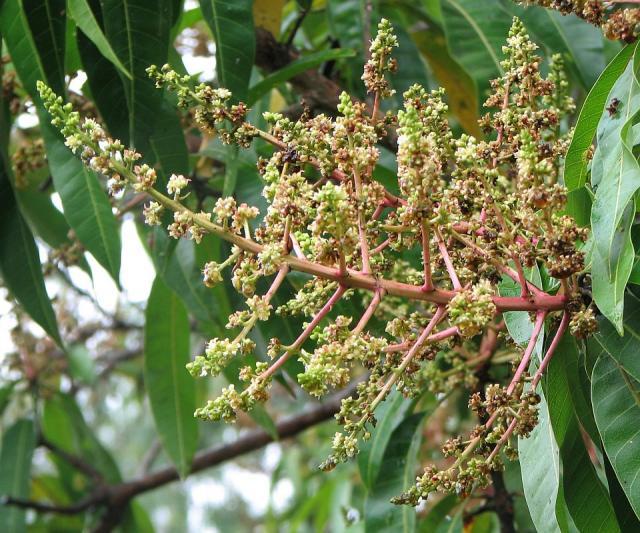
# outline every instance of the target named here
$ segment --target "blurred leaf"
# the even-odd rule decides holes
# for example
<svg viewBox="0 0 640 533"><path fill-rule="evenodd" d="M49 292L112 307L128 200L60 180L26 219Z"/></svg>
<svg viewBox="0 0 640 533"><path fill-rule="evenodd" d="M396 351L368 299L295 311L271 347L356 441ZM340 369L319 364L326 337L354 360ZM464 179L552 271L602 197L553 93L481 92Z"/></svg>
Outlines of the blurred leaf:
<svg viewBox="0 0 640 533"><path fill-rule="evenodd" d="M549 417L549 409L542 390L537 390L541 398L538 412L539 422L528 438L518 438L518 450L524 493L531 517L538 531L568 531L563 515L555 512L559 505L565 506L562 498L559 453L559 450L555 440Z"/></svg>
<svg viewBox="0 0 640 533"><path fill-rule="evenodd" d="M145 319L145 335L144 372L146 389L157 429L167 453L172 460L183 479L189 473L192 458L197 448L198 426L193 414L195 410L195 391L193 380L185 367L190 358L189 325L187 311L177 296L162 282L160 277L155 278L147 304Z"/></svg>
<svg viewBox="0 0 640 533"><path fill-rule="evenodd" d="M592 172L592 186L597 187L591 215L594 249L592 264L594 272L594 298L601 312L622 332L622 324L624 288L629 278L635 257L631 240L630 231L634 213L633 196L640 186L640 167L634 155L628 138L634 115L640 105L640 84L637 79L637 72L640 67L640 57L635 57L614 85L609 95L609 99L617 98L620 103L616 112L611 114L605 109L598 126L598 146L592 163L594 168L600 165L604 173L597 179Z"/></svg>
<svg viewBox="0 0 640 533"><path fill-rule="evenodd" d="M600 355L594 368L592 378L592 391L595 417L606 452L623 489L637 516L640 517L640 479L638 475L640 468L640 440L638 436L640 432L640 382L635 379L613 358L608 355Z"/></svg>
<svg viewBox="0 0 640 533"><path fill-rule="evenodd" d="M83 459L103 475L106 481L110 483L117 483L122 481L117 464L112 456L102 445L92 430L87 424L78 405L73 397L62 393L46 398L42 412L41 430L44 437L58 447L69 453L75 454ZM55 464L68 466L66 462L52 454L52 458Z"/></svg>
<svg viewBox="0 0 640 533"><path fill-rule="evenodd" d="M34 321L62 347L62 342L58 329L55 315L44 282L38 250L32 234L19 209L11 186L5 161L4 147L0 147L0 269L5 284L19 303Z"/></svg>
<svg viewBox="0 0 640 533"><path fill-rule="evenodd" d="M363 442L360 446L360 451L358 455L358 464L362 480L367 488L371 489L378 476L382 463L384 454L392 435L393 430L398 426L405 417L413 402L405 398L395 389L382 404L376 413L377 423L370 440Z"/></svg>
<svg viewBox="0 0 640 533"><path fill-rule="evenodd" d="M126 68L119 59L103 32L87 1L88 0L68 0L68 8L71 16L82 31L95 45L102 54L107 59L128 78L132 79L131 73Z"/></svg>
<svg viewBox="0 0 640 533"><path fill-rule="evenodd" d="M467 133L482 139L483 134L478 124L478 94L473 80L465 70L449 52L443 31L436 25L424 19L425 25L417 25L409 32L420 52L427 61L439 83L445 88L449 105L453 113Z"/></svg>
<svg viewBox="0 0 640 533"><path fill-rule="evenodd" d="M363 70L365 53L365 37L364 10L365 4L364 0L354 0L350 1L338 0L327 0L327 14L331 36L335 39L341 48L354 50L356 53L355 57L339 62L341 76L344 80L344 88L356 97L363 98L365 94L361 78ZM376 28L373 24L372 31Z"/></svg>
<svg viewBox="0 0 640 533"><path fill-rule="evenodd" d="M564 169L564 183L570 191L583 187L586 182L588 167L588 161L586 157L586 152L590 147L601 117L608 101L607 97L613 86L624 71L634 50L635 46L629 45L622 49L607 66L589 92L581 109L565 160Z"/></svg>
<svg viewBox="0 0 640 533"><path fill-rule="evenodd" d="M95 382L97 376L94 362L87 348L83 345L75 345L68 350L68 356L69 372L73 378L85 384L90 385Z"/></svg>
<svg viewBox="0 0 640 533"><path fill-rule="evenodd" d="M49 123L49 116L44 111L40 114L41 128L47 150L48 161L54 184L63 205L65 217L83 245L111 275L118 286L119 280L121 244L117 221L112 211L110 202L95 173L87 168L64 144L61 136Z"/></svg>
<svg viewBox="0 0 640 533"><path fill-rule="evenodd" d="M602 484L588 455L579 426L577 411L579 406L575 402L576 388L572 387L567 367L579 358L574 340L566 334L559 345L547 371L546 395L552 427L559 447L563 467L562 472L564 493L568 510L579 531L587 533L594 531L605 531L614 533L620 531L607 490Z"/></svg>
<svg viewBox="0 0 640 533"><path fill-rule="evenodd" d="M216 67L219 85L232 91L235 100L246 101L247 93L254 60L255 48L255 38L252 9L252 2L248 0L200 0L203 16L213 33L216 44Z"/></svg>
<svg viewBox="0 0 640 533"><path fill-rule="evenodd" d="M36 443L36 435L33 421L23 419L16 422L4 432L0 454L0 500L4 496L11 496L24 499L29 497L30 475L32 458ZM0 522L4 531L11 533L20 533L26 531L26 510L14 506L2 505L0 509Z"/></svg>
<svg viewBox="0 0 640 533"><path fill-rule="evenodd" d="M425 518L419 521L417 525L417 531L420 533L431 533L437 530L438 526L445 521L451 510L455 508L460 503L456 495L452 494L448 494L432 506Z"/></svg>
<svg viewBox="0 0 640 533"><path fill-rule="evenodd" d="M305 55L289 64L285 67L267 76L250 88L247 98L247 105L251 106L269 91L299 74L317 67L323 63L341 58L354 57L355 55L354 50L342 49L329 49Z"/></svg>
<svg viewBox="0 0 640 533"><path fill-rule="evenodd" d="M512 22L511 18L502 8L499 0L487 0L480 2L473 0L442 0L442 12L445 32L449 49L458 62L474 80L478 88L480 101L484 101L489 87L489 80L496 78L504 72L500 63L503 57L502 50Z"/></svg>
<svg viewBox="0 0 640 533"><path fill-rule="evenodd" d="M366 531L385 532L413 532L415 525L415 510L409 506L396 506L390 503L391 498L398 495L415 481L415 474L417 466L417 455L422 438L422 425L429 412L421 412L412 415L403 420L392 433L387 445L377 478L367 495L364 514L365 518L365 527Z"/></svg>

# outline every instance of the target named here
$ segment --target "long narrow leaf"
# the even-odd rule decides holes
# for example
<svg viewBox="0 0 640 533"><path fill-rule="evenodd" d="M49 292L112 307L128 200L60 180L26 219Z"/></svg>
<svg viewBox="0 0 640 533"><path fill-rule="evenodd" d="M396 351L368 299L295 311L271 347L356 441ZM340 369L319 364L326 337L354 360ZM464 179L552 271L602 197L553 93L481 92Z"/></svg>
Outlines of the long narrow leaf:
<svg viewBox="0 0 640 533"><path fill-rule="evenodd" d="M133 78L131 74L119 59L103 32L91 8L86 0L69 0L68 5L69 11L76 24L83 32L95 45L102 54L106 58L129 79Z"/></svg>
<svg viewBox="0 0 640 533"><path fill-rule="evenodd" d="M592 374L592 391L595 417L605 449L622 488L638 517L640 517L640 460L640 383L630 375L611 356L603 355L597 361Z"/></svg>
<svg viewBox="0 0 640 533"><path fill-rule="evenodd" d="M570 191L580 188L586 183L588 164L586 153L592 142L600 119L607 102L607 97L616 80L622 75L633 52L634 47L630 45L619 52L616 56L607 66L591 89L581 109L565 160L564 171L564 178L565 184Z"/></svg>
<svg viewBox="0 0 640 533"><path fill-rule="evenodd" d="M31 463L36 441L35 429L32 421L22 419L7 429L2 438L2 446L0 454L0 500L4 496L10 496L23 499L28 498ZM26 510L17 507L5 505L0 507L0 521L3 531L14 533L21 533L26 531Z"/></svg>
<svg viewBox="0 0 640 533"><path fill-rule="evenodd" d="M193 413L195 409L195 391L193 382L185 367L189 359L189 322L187 312L180 300L158 277L154 282L147 304L145 327L144 373L146 386L156 427L166 451L183 478L189 473L191 461L197 447L198 429Z"/></svg>

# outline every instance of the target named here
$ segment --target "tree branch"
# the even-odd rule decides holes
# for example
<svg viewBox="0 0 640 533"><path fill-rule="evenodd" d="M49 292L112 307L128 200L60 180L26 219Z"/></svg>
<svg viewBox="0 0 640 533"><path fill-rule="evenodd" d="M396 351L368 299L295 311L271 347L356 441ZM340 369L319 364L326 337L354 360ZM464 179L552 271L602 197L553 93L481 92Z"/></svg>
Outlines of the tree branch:
<svg viewBox="0 0 640 533"><path fill-rule="evenodd" d="M180 476L174 467L167 467L132 480L112 485L99 484L90 495L73 505L62 506L8 496L0 499L3 505L9 505L44 513L52 513L69 515L78 514L96 506L104 506L108 509L104 517L116 515L130 500L139 495L178 480ZM196 455L191 466L190 474L196 473L261 448L275 440L269 433L262 429L254 429L242 435L233 443L217 446ZM280 440L293 437L302 432L333 417L340 408L341 401L354 392L357 381L346 389L329 397L326 401L300 413L286 417L277 422L276 429ZM74 459L73 466L84 472L86 467ZM68 456L64 451L63 457Z"/></svg>

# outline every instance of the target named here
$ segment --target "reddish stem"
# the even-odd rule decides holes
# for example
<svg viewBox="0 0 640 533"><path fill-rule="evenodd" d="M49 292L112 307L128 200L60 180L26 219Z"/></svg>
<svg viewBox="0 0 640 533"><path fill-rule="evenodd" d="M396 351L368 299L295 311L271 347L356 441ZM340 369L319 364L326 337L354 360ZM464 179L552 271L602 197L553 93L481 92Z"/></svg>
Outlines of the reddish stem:
<svg viewBox="0 0 640 533"><path fill-rule="evenodd" d="M279 359L259 376L259 381L263 381L271 376L281 367L285 364L292 354L296 352L310 335L319 323L331 310L333 306L337 303L347 290L344 286L340 285L329 300L325 304L322 309L318 312L294 342L292 345L290 345Z"/></svg>
<svg viewBox="0 0 640 533"><path fill-rule="evenodd" d="M436 228L435 232L437 237L438 245L440 252L442 256L448 273L453 285L454 290L458 290L462 289L462 287L454 267L442 236L441 232Z"/></svg>
<svg viewBox="0 0 640 533"><path fill-rule="evenodd" d="M381 252L391 244L391 240L392 239L388 238L386 240L382 242L382 243L371 250L371 255L374 255Z"/></svg>
<svg viewBox="0 0 640 533"><path fill-rule="evenodd" d="M431 267L430 250L430 227L428 221L422 221L422 242L423 256L424 278L424 283L421 289L426 292L430 292L434 290Z"/></svg>
<svg viewBox="0 0 640 533"><path fill-rule="evenodd" d="M528 367L530 359L543 326L546 315L546 312L542 311L538 311L532 334L521 361L507 389L507 394L511 395L515 387L520 380L521 376Z"/></svg>
<svg viewBox="0 0 640 533"><path fill-rule="evenodd" d="M532 390L535 390L536 387L555 352L555 351L565 332L569 323L569 314L565 311L563 314L559 327L543 359L532 380Z"/></svg>
<svg viewBox="0 0 640 533"><path fill-rule="evenodd" d="M377 290L374 294L372 300L367 308L356 326L352 331L353 334L357 335L361 333L364 329L376 310L381 301L384 294L384 290Z"/></svg>

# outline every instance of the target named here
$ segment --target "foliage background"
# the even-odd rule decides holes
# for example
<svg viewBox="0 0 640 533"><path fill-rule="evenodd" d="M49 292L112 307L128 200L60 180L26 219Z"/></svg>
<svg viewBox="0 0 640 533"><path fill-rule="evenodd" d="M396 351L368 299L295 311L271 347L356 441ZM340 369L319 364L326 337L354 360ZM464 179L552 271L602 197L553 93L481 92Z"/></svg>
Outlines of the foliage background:
<svg viewBox="0 0 640 533"><path fill-rule="evenodd" d="M96 486L138 478L172 465L186 478L194 452L234 441L255 425L273 436L277 419L318 406L295 386L296 363L290 363L268 412L259 410L233 427L196 422L190 414L223 384L210 380L193 382L183 367L210 336L223 336L226 317L238 302L230 285L208 290L201 285L200 270L205 260L216 259L225 245L210 235L199 246L190 241L175 242L143 226L135 195L112 207L100 180L72 157L44 114L34 88L39 79L99 116L113 135L136 146L166 179L172 171L191 175L199 204L207 206L219 196L231 194L252 205L263 206L255 163L269 148L257 142L242 154L192 130L187 117L178 114L171 96L156 89L144 72L149 65L169 63L179 71L208 75L252 106L256 122L264 109L300 113L300 98L315 112L334 113L340 89L365 99L360 78L372 25L383 15L392 21L399 36L399 70L392 82L399 96L387 105L398 107L401 93L414 83L446 88L456 130L482 136L477 123L490 80L501 73L501 50L514 14L522 18L545 58L559 52L566 60L575 98L581 103L604 69L622 48L579 19L536 7L525 8L504 0L345 1L203 0L199 3L176 0L0 0L0 34L5 62L0 120L0 263L4 286L0 407L2 411L3 445L0 457L0 492L64 508L94 495ZM251 530L259 526L268 531L463 531L494 531L499 529L497 514L478 505L474 511L450 496L413 509L392 507L387 501L410 483L419 464L438 457L438 444L448 434L470 425L464 397L452 397L433 415L433 398L416 404L395 395L384 404L377 435L357 460L327 475L314 468L327 454L332 422L229 462L107 508L125 531ZM586 530L574 514L577 505L591 506L590 496L564 503L561 492L579 479L562 477L560 464L578 471L590 464L584 446L552 436L548 413L534 437L521 446L522 461L510 465L504 475L507 490L514 492L517 530L532 531L548 520L549 527ZM571 389L590 386L581 368L555 368L549 405L566 413L565 433L575 434L580 423L596 443L589 451L603 468L586 470L610 482L603 510L596 501L593 520L614 506L621 528L637 526L600 444L587 393L584 405L564 405ZM15 531L78 531L106 526L108 515L101 506L72 514L34 513L7 506L0 509L0 521ZM624 329L620 310L627 281L640 282L633 245L626 280L613 280L614 298L606 315L621 329L637 332L637 298L628 291ZM265 339L276 334L290 339L299 324L275 318L255 337L260 357L266 353ZM571 198L572 214L586 225L590 221L590 200L584 177L578 178ZM586 365L593 368L598 352L633 352L634 340L614 351L617 335L606 323ZM390 186L395 176L391 151L384 149L376 177ZM65 266L51 252L79 245L84 253L75 266ZM76 455L94 468L94 474L72 467L59 451ZM129 289L110 298L115 305L102 309L104 286ZM149 287L155 275L149 302L133 297L138 286ZM24 148L35 144L35 153L25 159ZM632 397L630 413L638 420ZM105 271L115 285L104 282Z"/></svg>

